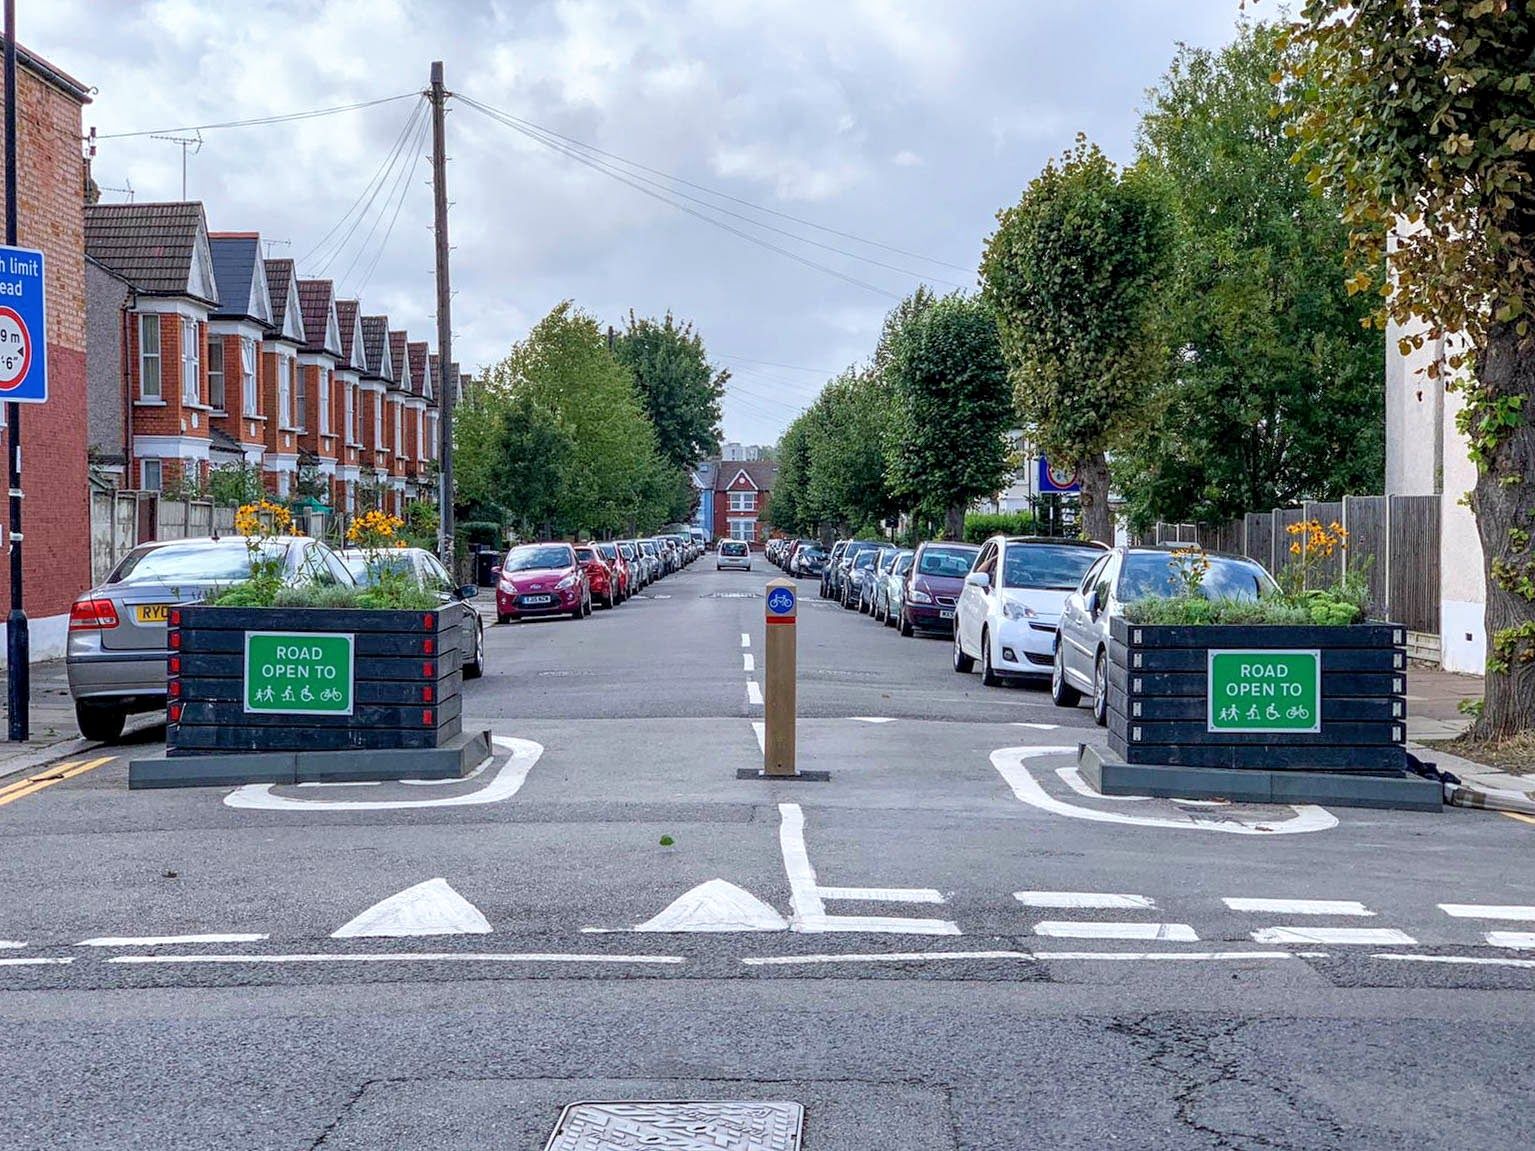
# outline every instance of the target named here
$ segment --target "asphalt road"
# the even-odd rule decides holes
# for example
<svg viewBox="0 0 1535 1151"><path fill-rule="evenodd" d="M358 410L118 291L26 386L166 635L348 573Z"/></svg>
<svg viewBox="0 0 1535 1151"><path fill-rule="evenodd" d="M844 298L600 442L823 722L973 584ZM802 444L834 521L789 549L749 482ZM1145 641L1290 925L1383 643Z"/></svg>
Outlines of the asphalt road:
<svg viewBox="0 0 1535 1151"><path fill-rule="evenodd" d="M765 571L716 574L704 560L611 613L489 629L487 677L467 687L465 714L502 740L497 760L463 783L127 792L125 753L0 806L0 942L0 1011L0 1148L543 1148L563 1106L585 1099L782 1099L805 1106L804 1151L940 1149L1527 1147L1535 1101L1535 826L1489 813L1416 814L1107 800L1078 792L1073 746L1098 737L1085 711L1058 712L1038 687L988 688L952 672L945 640L907 639L801 591L800 767L831 771L830 783L741 781L737 769L757 767Z"/></svg>

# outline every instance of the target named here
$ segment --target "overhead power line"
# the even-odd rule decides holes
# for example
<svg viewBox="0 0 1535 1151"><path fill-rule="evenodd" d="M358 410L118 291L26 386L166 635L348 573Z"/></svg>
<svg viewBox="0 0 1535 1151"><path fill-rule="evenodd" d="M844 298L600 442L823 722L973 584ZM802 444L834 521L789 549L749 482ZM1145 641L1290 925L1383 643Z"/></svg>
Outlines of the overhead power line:
<svg viewBox="0 0 1535 1151"><path fill-rule="evenodd" d="M354 294L361 295L366 288L387 247L421 158L430 126L430 120L424 117L412 147L413 154L410 166L404 176L389 224L374 253L372 259L357 286ZM346 275L350 276L351 268L349 264Z"/></svg>
<svg viewBox="0 0 1535 1151"><path fill-rule="evenodd" d="M126 132L98 134L97 140L121 139L157 135L182 134L199 131L257 126L312 119L364 109L419 96L418 90L391 96L349 104L249 119Z"/></svg>
<svg viewBox="0 0 1535 1151"><path fill-rule="evenodd" d="M736 355L726 352L711 352L710 356L721 360L760 365L803 372L822 376L829 378L836 376L838 372L827 369L788 364Z"/></svg>

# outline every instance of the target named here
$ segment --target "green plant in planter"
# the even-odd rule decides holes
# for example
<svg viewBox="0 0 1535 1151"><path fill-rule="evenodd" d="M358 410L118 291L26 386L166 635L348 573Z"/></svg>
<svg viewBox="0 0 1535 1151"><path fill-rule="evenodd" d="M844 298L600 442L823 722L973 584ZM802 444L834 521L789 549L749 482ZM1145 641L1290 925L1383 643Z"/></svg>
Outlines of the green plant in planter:
<svg viewBox="0 0 1535 1151"><path fill-rule="evenodd" d="M369 586L356 590L357 607L393 610L426 610L439 606L436 597L417 586L407 566L397 561L392 553L407 546L406 540L400 535L405 521L397 516L376 509L357 517L347 529L347 542L364 552Z"/></svg>
<svg viewBox="0 0 1535 1151"><path fill-rule="evenodd" d="M1335 524L1333 533L1315 521L1293 527L1308 533L1313 526L1331 539L1330 545L1315 547L1308 562L1302 542L1292 543L1292 554L1302 558L1282 577L1281 590L1254 600L1206 597L1202 586L1210 565L1203 549L1196 545L1171 551L1169 563L1179 589L1176 595L1147 597L1125 605L1125 619L1134 624L1176 626L1227 625L1247 626L1278 625L1348 626L1364 620L1370 592L1363 571L1348 574L1326 587L1306 588L1306 579L1313 578L1316 560L1330 557L1333 548L1346 545L1346 534Z"/></svg>

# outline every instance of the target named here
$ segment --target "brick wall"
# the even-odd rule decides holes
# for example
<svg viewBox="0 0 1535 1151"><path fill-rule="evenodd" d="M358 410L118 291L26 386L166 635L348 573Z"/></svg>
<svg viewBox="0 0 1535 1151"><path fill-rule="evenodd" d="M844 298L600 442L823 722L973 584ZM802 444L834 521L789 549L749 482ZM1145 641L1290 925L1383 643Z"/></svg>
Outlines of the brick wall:
<svg viewBox="0 0 1535 1151"><path fill-rule="evenodd" d="M33 628L33 656L49 655L53 630L62 634L61 621L42 622L49 617L67 616L71 601L90 584L87 448L87 402L83 209L84 166L81 156L81 104L23 67L17 77L19 243L45 251L48 319L46 345L50 398L45 405L23 405L21 428L23 449L25 604L28 615L40 623ZM0 563L0 593L9 604L9 565ZM4 435L0 435L0 449L8 449Z"/></svg>

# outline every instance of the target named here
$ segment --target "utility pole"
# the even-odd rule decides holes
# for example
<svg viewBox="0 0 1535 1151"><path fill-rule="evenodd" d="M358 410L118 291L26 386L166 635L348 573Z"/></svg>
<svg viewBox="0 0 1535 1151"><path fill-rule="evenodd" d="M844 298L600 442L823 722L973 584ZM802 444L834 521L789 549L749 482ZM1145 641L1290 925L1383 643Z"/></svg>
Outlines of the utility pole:
<svg viewBox="0 0 1535 1151"><path fill-rule="evenodd" d="M456 384L452 377L451 293L449 263L448 204L446 184L445 118L447 93L445 89L443 62L432 62L430 73L430 99L432 107L432 169L433 173L437 343L438 357L442 378L439 382L440 423L439 430L439 553L445 565L455 576L452 449L453 415Z"/></svg>
<svg viewBox="0 0 1535 1151"><path fill-rule="evenodd" d="M10 608L7 618L7 670L8 740L21 743L29 738L30 666L29 624L24 609L23 587L21 453L21 404L7 403L8 443L10 587ZM15 247L18 241L16 67L15 0L4 0L4 71L5 245Z"/></svg>

